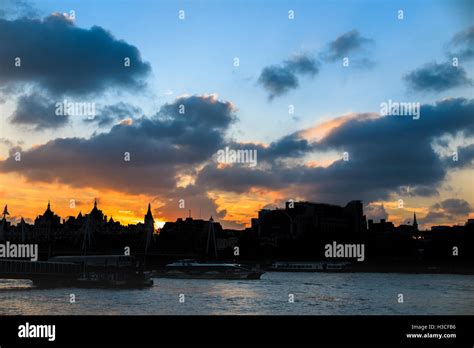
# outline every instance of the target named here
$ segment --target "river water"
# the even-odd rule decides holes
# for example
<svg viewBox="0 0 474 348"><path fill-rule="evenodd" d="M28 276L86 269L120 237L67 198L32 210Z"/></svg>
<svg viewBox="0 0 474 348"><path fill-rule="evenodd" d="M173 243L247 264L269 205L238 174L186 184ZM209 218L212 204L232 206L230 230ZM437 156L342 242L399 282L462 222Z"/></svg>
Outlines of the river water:
<svg viewBox="0 0 474 348"><path fill-rule="evenodd" d="M253 315L265 314L274 315L325 315L410 314L459 315L474 314L474 275L426 274L366 273L275 273L271 272L264 274L260 280L247 281L162 279L154 278L154 287L138 290L86 289L72 288L48 289L35 289L29 281L11 280L0 280L0 315L154 315L193 315L197 314L212 315L222 314ZM403 303L399 303L399 294L403 294ZM70 302L72 293L75 297L75 303ZM295 301L290 303L291 293Z"/></svg>

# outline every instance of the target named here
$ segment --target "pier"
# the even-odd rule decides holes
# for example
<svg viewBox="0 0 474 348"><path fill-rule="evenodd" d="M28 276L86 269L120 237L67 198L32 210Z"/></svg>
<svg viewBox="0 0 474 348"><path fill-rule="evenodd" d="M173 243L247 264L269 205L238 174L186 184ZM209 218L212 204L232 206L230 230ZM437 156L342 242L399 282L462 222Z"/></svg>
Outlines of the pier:
<svg viewBox="0 0 474 348"><path fill-rule="evenodd" d="M0 279L27 279L35 281L36 280L52 278L59 279L69 279L77 277L81 271L81 265L74 263L59 262L37 261L11 260L0 260Z"/></svg>

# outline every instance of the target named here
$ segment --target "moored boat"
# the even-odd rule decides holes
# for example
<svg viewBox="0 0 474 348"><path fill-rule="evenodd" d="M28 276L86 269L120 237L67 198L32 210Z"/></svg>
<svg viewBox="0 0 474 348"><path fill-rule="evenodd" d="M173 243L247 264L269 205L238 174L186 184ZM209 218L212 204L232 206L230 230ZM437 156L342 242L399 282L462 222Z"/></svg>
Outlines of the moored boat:
<svg viewBox="0 0 474 348"><path fill-rule="evenodd" d="M203 263L192 260L181 260L167 265L164 268L154 272L154 276L165 278L194 279L241 279L239 280L248 279L259 279L264 272L260 270L249 269L241 266L242 265L231 263L221 263L217 262L211 263Z"/></svg>
<svg viewBox="0 0 474 348"><path fill-rule="evenodd" d="M276 262L272 264L268 270L278 272L343 272L351 270L351 262L340 262Z"/></svg>
<svg viewBox="0 0 474 348"><path fill-rule="evenodd" d="M132 256L116 255L95 255L93 256L57 256L49 259L48 262L56 262L59 264L74 264L78 266L74 273L67 277L58 278L56 277L41 277L33 280L37 286L46 287L64 286L85 287L103 287L126 288L138 288L152 286L151 272L144 272L139 262Z"/></svg>
<svg viewBox="0 0 474 348"><path fill-rule="evenodd" d="M264 272L258 269L249 269L235 263L227 263L217 261L218 257L213 219L212 216L209 220L207 241L205 253L210 260L212 258L216 261L208 262L200 262L188 259L178 261L168 264L163 268L155 271L153 275L157 277L166 278L193 279L208 279L247 280L254 280L259 279Z"/></svg>

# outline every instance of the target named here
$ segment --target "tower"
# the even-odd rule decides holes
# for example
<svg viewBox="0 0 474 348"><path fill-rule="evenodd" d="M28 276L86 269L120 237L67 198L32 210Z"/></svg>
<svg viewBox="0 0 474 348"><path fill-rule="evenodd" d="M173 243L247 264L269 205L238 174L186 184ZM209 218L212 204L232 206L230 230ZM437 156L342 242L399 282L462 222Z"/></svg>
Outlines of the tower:
<svg viewBox="0 0 474 348"><path fill-rule="evenodd" d="M103 210L98 209L97 204L97 200L95 200L93 209L91 211L88 216L89 216L89 222L91 223L91 227L93 225L101 225L107 223L107 220L102 211Z"/></svg>
<svg viewBox="0 0 474 348"><path fill-rule="evenodd" d="M151 226L152 229L154 229L154 219L152 215L151 209L151 205L149 202L148 209L147 213L144 218L144 222L145 226Z"/></svg>
<svg viewBox="0 0 474 348"><path fill-rule="evenodd" d="M414 230L418 231L418 225L416 217L416 213L414 213L414 215L413 226Z"/></svg>
<svg viewBox="0 0 474 348"><path fill-rule="evenodd" d="M149 202L147 213L144 218L144 226L146 242L145 247L145 252L146 252L149 246L155 230L155 224L154 219L152 215L151 209L151 205Z"/></svg>
<svg viewBox="0 0 474 348"><path fill-rule="evenodd" d="M49 218L50 217L54 215L52 211L51 212L50 202L48 199L48 203L47 208L43 215L44 216Z"/></svg>
<svg viewBox="0 0 474 348"><path fill-rule="evenodd" d="M37 216L34 222L35 238L37 238L49 241L56 238L58 234L61 229L61 218L52 211L51 208L50 201L48 202L47 208L42 215Z"/></svg>

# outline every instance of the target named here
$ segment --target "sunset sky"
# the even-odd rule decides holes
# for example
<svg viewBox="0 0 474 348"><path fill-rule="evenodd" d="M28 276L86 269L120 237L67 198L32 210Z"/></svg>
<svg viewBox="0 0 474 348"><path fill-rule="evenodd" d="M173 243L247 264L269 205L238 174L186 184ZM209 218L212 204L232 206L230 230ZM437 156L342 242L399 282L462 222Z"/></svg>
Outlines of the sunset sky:
<svg viewBox="0 0 474 348"><path fill-rule="evenodd" d="M21 1L5 0L0 7L0 206L8 204L11 220L32 219L43 213L49 199L54 212L62 217L91 211L95 198L105 214L125 224L141 222L150 201L157 225L189 215L208 219L211 215L225 227L241 229L264 207L281 207L288 199L341 204L360 198L367 218L387 218L397 224L411 222L415 211L421 228L442 224L462 224L474 215L474 27L473 22L474 2L468 1L275 1L270 8L264 0L116 1ZM224 148L257 150L258 165L216 163L216 153ZM420 103L420 118L381 115L381 103ZM56 104L65 102L95 103L96 117L56 114ZM15 161L15 153L21 153L21 161ZM130 153L130 161L124 161L124 153ZM130 66L124 66L125 57L130 59Z"/></svg>

